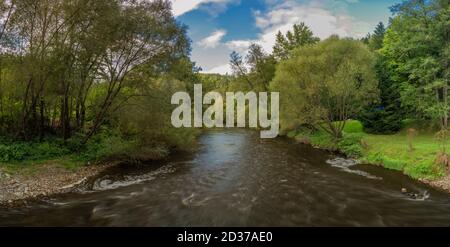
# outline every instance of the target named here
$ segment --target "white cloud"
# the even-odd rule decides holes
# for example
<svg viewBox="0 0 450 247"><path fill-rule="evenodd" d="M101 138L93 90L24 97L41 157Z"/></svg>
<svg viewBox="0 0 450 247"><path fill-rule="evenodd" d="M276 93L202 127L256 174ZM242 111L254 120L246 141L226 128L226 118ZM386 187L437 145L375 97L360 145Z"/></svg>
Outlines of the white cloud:
<svg viewBox="0 0 450 247"><path fill-rule="evenodd" d="M209 3L225 4L232 1L233 0L171 0L173 12L175 16L176 17L180 16L186 13L196 9L200 7L202 4Z"/></svg>
<svg viewBox="0 0 450 247"><path fill-rule="evenodd" d="M226 64L220 65L209 70L204 70L203 73L212 74L221 74L223 75L227 74L231 74L232 68L231 70L231 66L227 63Z"/></svg>
<svg viewBox="0 0 450 247"><path fill-rule="evenodd" d="M262 30L257 40L237 40L228 42L231 48L237 44L249 44L253 42L261 45L267 52L271 52L276 40L276 34L280 31L284 33L291 29L293 25L302 22L309 26L315 35L322 39L328 38L331 35L336 34L345 37L360 37L366 34L363 32L359 33L358 30L365 29L360 27L366 25L366 23L359 22L350 16L344 13L334 13L327 9L325 5L326 1L317 0L304 4L294 1L284 1L273 6L271 11L264 13L257 11L254 13L256 21L256 26ZM345 0L348 2L353 2L357 0Z"/></svg>
<svg viewBox="0 0 450 247"><path fill-rule="evenodd" d="M227 32L224 30L218 30L214 32L209 36L199 41L199 45L203 46L205 48L216 48L220 43L222 39L226 34Z"/></svg>
<svg viewBox="0 0 450 247"><path fill-rule="evenodd" d="M347 14L345 5L357 2L359 0L344 0L340 1L320 0L313 0L308 2L292 0L264 0L271 7L268 12L254 11L255 25L261 30L257 38L253 39L233 40L223 43L221 33L214 33L216 38L208 37L213 45L206 46L205 39L201 41L205 47L215 47L209 50L202 48L194 52L199 59L200 64L203 68L205 73L219 73L223 74L230 73L231 69L229 65L229 54L233 51L238 52L245 56L248 48L251 43L256 43L261 45L266 52L272 52L278 30L284 33L292 29L292 25L303 22L310 27L314 34L322 39L326 39L331 35L336 34L342 37L363 37L370 28L370 24L359 21Z"/></svg>
<svg viewBox="0 0 450 247"><path fill-rule="evenodd" d="M253 40L234 40L226 43L226 45L230 50L235 51L241 53L246 51L253 42L256 42Z"/></svg>

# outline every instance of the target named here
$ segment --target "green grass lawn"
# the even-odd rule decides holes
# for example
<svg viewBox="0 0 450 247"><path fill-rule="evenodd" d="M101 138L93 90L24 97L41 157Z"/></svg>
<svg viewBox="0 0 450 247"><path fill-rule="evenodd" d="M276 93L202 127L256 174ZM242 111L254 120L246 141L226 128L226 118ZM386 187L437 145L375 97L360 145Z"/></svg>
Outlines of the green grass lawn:
<svg viewBox="0 0 450 247"><path fill-rule="evenodd" d="M414 151L410 151L408 145L407 133L401 132L395 135L371 135L365 134L363 140L368 146L365 150L362 160L375 164L380 164L387 168L404 171L404 173L414 178L422 178L435 179L445 175L445 170L435 163L436 158L440 149L439 145L433 134L420 134L414 137L413 142Z"/></svg>
<svg viewBox="0 0 450 247"><path fill-rule="evenodd" d="M419 132L413 139L413 151L409 151L408 140L406 131L402 131L394 135L373 135L364 133L362 124L358 121L351 120L347 122L344 131L344 138L339 144L335 144L330 136L322 131L312 133L307 131L295 131L288 135L302 141L306 140L313 145L320 148L339 150L350 156L354 156L364 163L379 165L389 169L403 171L405 174L417 179L422 178L433 179L437 179L445 175L445 168L435 163L436 158L440 149L439 145L433 133L429 131Z"/></svg>

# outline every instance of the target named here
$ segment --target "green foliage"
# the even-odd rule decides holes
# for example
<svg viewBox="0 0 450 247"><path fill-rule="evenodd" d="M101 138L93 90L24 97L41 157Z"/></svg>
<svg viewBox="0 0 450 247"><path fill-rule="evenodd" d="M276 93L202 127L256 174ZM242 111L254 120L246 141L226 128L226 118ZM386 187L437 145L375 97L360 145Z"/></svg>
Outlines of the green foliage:
<svg viewBox="0 0 450 247"><path fill-rule="evenodd" d="M287 59L290 57L292 51L297 48L309 45L315 44L321 40L314 36L313 32L311 31L309 27L304 24L306 23L301 23L299 24L295 24L292 31L288 31L285 36L279 31L276 37L276 43L273 49L273 54L275 58L279 61Z"/></svg>
<svg viewBox="0 0 450 247"><path fill-rule="evenodd" d="M296 49L289 60L281 62L277 69L276 75L271 84L271 90L278 92L282 95L280 105L280 121L284 132L305 124L313 125L317 128L322 128L332 135L336 140L342 137L343 123L353 115L359 113L362 108L375 100L377 95L377 83L374 71L374 56L360 41L332 37L315 45Z"/></svg>
<svg viewBox="0 0 450 247"><path fill-rule="evenodd" d="M321 148L329 150L335 150L336 146L334 141L326 132L319 130L312 130L303 128L299 129L301 130L295 131L295 138L296 140L306 142L311 144L312 146ZM294 132L290 132L292 137L293 133Z"/></svg>
<svg viewBox="0 0 450 247"><path fill-rule="evenodd" d="M223 93L228 92L228 89L232 81L233 77L228 75L212 74L199 74L198 77L199 77L199 81L202 85L203 90L206 92L217 91Z"/></svg>
<svg viewBox="0 0 450 247"><path fill-rule="evenodd" d="M361 145L361 141L364 135L361 130L361 124L357 121L350 121L347 128L349 132L344 134L342 138L337 142L327 133L323 131L319 130L310 130L305 128L295 131L290 131L286 137L295 138L296 140L309 143L314 146L317 147L334 151L339 151L346 155L350 157L358 158L362 156L363 152L363 148Z"/></svg>
<svg viewBox="0 0 450 247"><path fill-rule="evenodd" d="M361 141L363 137L363 133L348 133L350 134L344 133L343 138L339 141L337 145L337 149L339 150L349 157L355 157L357 158L362 156L363 152L364 151L362 146L361 145Z"/></svg>
<svg viewBox="0 0 450 247"><path fill-rule="evenodd" d="M363 126L361 122L356 120L349 120L346 122L345 129L344 127L343 131L348 134L359 133L363 133Z"/></svg>
<svg viewBox="0 0 450 247"><path fill-rule="evenodd" d="M127 104L122 107L112 116L120 131L124 135L135 139L139 145L130 156L143 157L149 150L161 148L166 150L173 149L181 149L186 150L193 146L195 139L199 134L198 130L191 128L174 128L171 123L171 114L175 106L171 104L171 98L174 93L182 91L189 91L187 83L180 81L169 76L163 76L154 78L149 75L147 70L143 70L133 75L133 80L141 82L140 86L127 92L132 95L141 92L143 96L130 98Z"/></svg>
<svg viewBox="0 0 450 247"><path fill-rule="evenodd" d="M56 159L65 161L76 160L82 162L100 160L107 158L126 159L157 159L167 155L170 149L191 146L197 132L170 129L170 114L172 110L169 96L176 91L189 91L199 80L197 74L199 70L190 59L190 41L186 33L187 28L175 20L168 1L161 0L149 1L121 1L99 0L94 1L74 0L36 1L18 0L2 2L1 15L9 20L2 19L2 32L0 38L0 121L0 137L7 137L11 139L0 141L0 162L17 162L22 163ZM9 42L12 36L15 42ZM6 16L3 11L10 12Z"/></svg>
<svg viewBox="0 0 450 247"><path fill-rule="evenodd" d="M107 158L115 158L117 159L124 158L128 152L132 151L136 144L136 140L128 140L123 137L118 130L112 130L104 129L96 135L84 146L80 150L74 154L76 160L83 161L98 161ZM76 138L72 141L78 143L80 142Z"/></svg>
<svg viewBox="0 0 450 247"><path fill-rule="evenodd" d="M291 131L287 133L289 134L285 135L289 138L293 138L297 136L298 132L296 131Z"/></svg>
<svg viewBox="0 0 450 247"><path fill-rule="evenodd" d="M368 162L368 163L381 165L386 168L388 169L401 171L405 168L406 164L403 162L399 160L387 157L380 153L374 153L376 154L371 154L364 157L364 161Z"/></svg>
<svg viewBox="0 0 450 247"><path fill-rule="evenodd" d="M0 162L6 163L9 162L22 162L39 161L57 159L67 156L73 156L76 160L85 161L91 161L126 153L128 148L132 147L133 141L129 142L120 137L119 132L103 131L97 135L85 146L79 150L79 146L80 140L76 137L65 143L62 139L52 138L42 142L28 142L6 141L0 142Z"/></svg>
<svg viewBox="0 0 450 247"><path fill-rule="evenodd" d="M398 132L402 127L402 120L398 112L392 111L387 110L381 107L376 108L370 107L365 110L364 112L359 115L359 120L363 123L364 127L364 131L367 133L376 134L393 134Z"/></svg>
<svg viewBox="0 0 450 247"><path fill-rule="evenodd" d="M50 139L43 142L26 142L4 141L0 141L0 162L13 162L29 160L38 160L51 159L63 156L69 154L70 150L66 147L64 145L62 141L58 139Z"/></svg>
<svg viewBox="0 0 450 247"><path fill-rule="evenodd" d="M230 58L230 64L233 70L235 77L231 86L226 89L237 89L234 91L243 91L266 92L269 90L269 85L275 74L277 61L273 55L266 54L262 47L257 44L252 44L249 46L247 55L244 60L241 55L236 52L231 53Z"/></svg>
<svg viewBox="0 0 450 247"><path fill-rule="evenodd" d="M373 34L370 37L368 44L371 49L375 51L381 49L383 46L383 42L386 31L386 29L384 25L384 23L380 22L376 27Z"/></svg>
<svg viewBox="0 0 450 247"><path fill-rule="evenodd" d="M126 97L131 97L127 90L139 95L144 93L137 90L138 81L132 79L136 71L145 67L150 77L168 76L182 80L187 84L195 82L198 69L188 56L190 52L190 41L186 34L186 27L176 21L171 11L170 2L162 0L148 1L121 1L99 0L94 1L74 0L36 1L19 0L3 2L4 10L8 13L9 21L2 19L8 26L2 28L0 47L2 51L0 55L0 136L9 135L17 140L29 140L51 136L57 136L67 141L72 135L86 134L80 141L84 145L105 124L109 124L113 112L127 102ZM7 37L14 37L13 42L8 42Z"/></svg>
<svg viewBox="0 0 450 247"><path fill-rule="evenodd" d="M448 103L449 59L450 55L448 30L450 15L449 2L440 0L425 1L409 0L397 5L393 9L396 15L392 20L384 40L384 46L381 50L381 54L385 57L387 67L390 73L390 78L393 84L397 85L400 89L402 107L411 111L415 118L432 119L445 125L450 107Z"/></svg>
<svg viewBox="0 0 450 247"><path fill-rule="evenodd" d="M8 162L14 160L22 160L25 158L26 152L23 148L27 145L19 145L21 144L14 145L10 145L0 144L0 161L3 162Z"/></svg>
<svg viewBox="0 0 450 247"><path fill-rule="evenodd" d="M403 131L394 135L365 135L363 141L367 146L363 156L361 157L362 161L374 164L378 164L390 169L402 171L409 176L416 178L424 178L435 179L441 177L445 174L445 169L435 163L436 157L439 150L439 143L436 142L434 134L421 131L414 138L414 151L409 151L407 134Z"/></svg>
<svg viewBox="0 0 450 247"><path fill-rule="evenodd" d="M367 133L378 134L392 134L398 132L402 127L402 120L405 114L401 106L400 95L400 88L398 83L394 83L391 72L388 65L388 61L385 56L377 52L375 69L379 83L378 87L380 92L380 100L377 102L368 106L358 115L358 119L363 123L364 129ZM383 47L383 41L385 36L386 30L383 23L379 23L374 32L370 37L368 44L372 50L377 51Z"/></svg>

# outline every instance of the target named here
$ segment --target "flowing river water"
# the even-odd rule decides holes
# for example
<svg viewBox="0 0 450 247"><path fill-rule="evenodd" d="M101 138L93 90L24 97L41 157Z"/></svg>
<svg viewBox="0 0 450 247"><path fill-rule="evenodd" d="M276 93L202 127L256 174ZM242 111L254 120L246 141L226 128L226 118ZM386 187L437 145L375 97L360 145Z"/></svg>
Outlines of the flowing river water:
<svg viewBox="0 0 450 247"><path fill-rule="evenodd" d="M32 203L25 207L12 209L0 209L0 226L278 226L450 226L450 196L427 187L399 173L368 165L355 165L350 161L338 158L329 153L283 139L264 140L259 138L259 133L245 130L222 130L208 132L201 137L199 150L193 154L184 154L160 164L150 164L144 167L122 166L109 170L88 184L78 192L57 196L44 201ZM403 187L419 195L415 200L400 192Z"/></svg>

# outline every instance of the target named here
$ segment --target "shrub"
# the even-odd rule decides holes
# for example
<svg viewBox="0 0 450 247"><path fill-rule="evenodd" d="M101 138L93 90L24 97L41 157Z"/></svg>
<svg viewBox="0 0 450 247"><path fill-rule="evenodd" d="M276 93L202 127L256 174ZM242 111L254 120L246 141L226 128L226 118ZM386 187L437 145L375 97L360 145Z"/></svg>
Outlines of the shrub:
<svg viewBox="0 0 450 247"><path fill-rule="evenodd" d="M131 152L136 145L136 141L133 139L127 139L123 137L117 129L112 130L104 128L96 135L83 147L79 151L75 158L82 161L97 161L105 158L124 156L128 153ZM79 143L76 139L72 141L76 144Z"/></svg>
<svg viewBox="0 0 450 247"><path fill-rule="evenodd" d="M7 141L3 140L0 144L0 162L13 162L29 160L35 160L50 159L59 157L70 153L70 150L63 145L58 139L50 139L42 142L19 142Z"/></svg>
<svg viewBox="0 0 450 247"><path fill-rule="evenodd" d="M24 159L26 156L27 151L26 150L26 146L22 144L0 144L0 162L20 161Z"/></svg>
<svg viewBox="0 0 450 247"><path fill-rule="evenodd" d="M345 154L350 157L359 157L363 155L363 148L361 144L361 141L363 137L363 133L345 133L342 139L338 142L337 147L337 148Z"/></svg>
<svg viewBox="0 0 450 247"><path fill-rule="evenodd" d="M346 125L343 131L348 134L353 133L363 133L363 125L360 121L354 120L348 120L346 123Z"/></svg>

